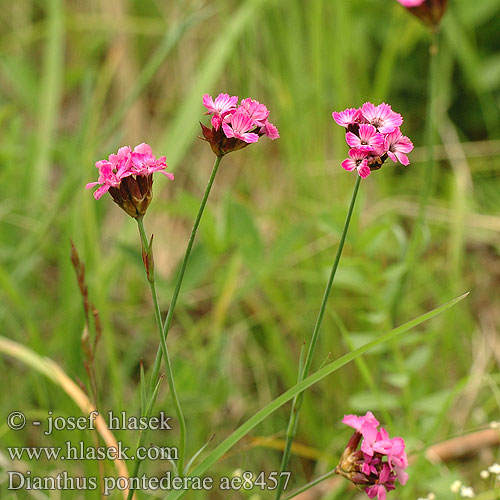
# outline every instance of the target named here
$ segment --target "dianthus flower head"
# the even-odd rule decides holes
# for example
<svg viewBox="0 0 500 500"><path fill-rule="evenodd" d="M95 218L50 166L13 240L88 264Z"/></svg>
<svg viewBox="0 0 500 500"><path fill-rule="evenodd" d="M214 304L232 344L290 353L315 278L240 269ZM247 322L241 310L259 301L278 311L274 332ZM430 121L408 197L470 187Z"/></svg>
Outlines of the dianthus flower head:
<svg viewBox="0 0 500 500"><path fill-rule="evenodd" d="M413 145L409 138L402 135L399 127L403 122L402 116L392 110L391 106L385 103L377 105L367 102L360 108L349 108L340 112L334 112L332 115L335 122L346 129L345 137L347 144L351 147L348 158L342 162L342 167L346 170L351 171L355 170L361 178L365 178L373 171L381 168L387 158L405 165L409 165L409 158L405 155L413 149Z"/></svg>
<svg viewBox="0 0 500 500"><path fill-rule="evenodd" d="M334 471L345 477L359 487L364 489L369 498L376 498L380 500L385 500L388 491L395 489L397 480L403 486L408 479L408 475L405 471L408 465L404 440L398 437L391 439L384 428L378 429L379 423L370 411L365 416L345 415L343 422L356 430L350 439L341 457L339 464ZM357 448L361 441L361 448Z"/></svg>
<svg viewBox="0 0 500 500"><path fill-rule="evenodd" d="M218 157L234 151L238 150L258 141L261 136L265 135L273 140L279 138L278 129L268 121L269 111L266 106L251 98L243 99L238 106L238 96L231 97L227 94L220 94L214 101L210 95L206 94L203 97L203 103L207 110L207 114L212 115L211 123L212 127L210 128L201 123L203 138L210 144L213 151Z"/></svg>
<svg viewBox="0 0 500 500"><path fill-rule="evenodd" d="M174 180L174 175L165 171L167 167L165 157L156 158L153 154L151 148L148 144L143 143L136 146L133 150L129 147L121 147L116 154L109 155L108 160L99 160L95 165L99 172L99 177L97 181L86 185L87 189L100 185L94 193L94 197L97 201L108 191L113 200L129 215L134 218L143 217L152 199L153 172L160 172L170 179Z"/></svg>
<svg viewBox="0 0 500 500"><path fill-rule="evenodd" d="M432 28L436 28L439 24L441 19L447 8L447 0L396 0L402 5L407 8L409 12L417 17Z"/></svg>

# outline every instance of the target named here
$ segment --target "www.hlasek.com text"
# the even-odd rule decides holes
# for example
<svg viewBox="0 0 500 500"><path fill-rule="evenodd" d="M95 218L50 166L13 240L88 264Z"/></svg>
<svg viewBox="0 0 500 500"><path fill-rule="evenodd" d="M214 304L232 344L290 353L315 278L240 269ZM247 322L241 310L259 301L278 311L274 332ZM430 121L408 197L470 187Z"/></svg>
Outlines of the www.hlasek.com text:
<svg viewBox="0 0 500 500"><path fill-rule="evenodd" d="M166 460L178 460L178 447L156 446L142 446L137 448L133 454L130 450L130 447L126 446L120 441L117 442L117 446L86 446L84 442L80 441L74 444L70 441L66 441L64 447L8 447L7 450L11 460L38 460L42 459L51 460L78 460L76 461L88 460L92 461L99 460Z"/></svg>

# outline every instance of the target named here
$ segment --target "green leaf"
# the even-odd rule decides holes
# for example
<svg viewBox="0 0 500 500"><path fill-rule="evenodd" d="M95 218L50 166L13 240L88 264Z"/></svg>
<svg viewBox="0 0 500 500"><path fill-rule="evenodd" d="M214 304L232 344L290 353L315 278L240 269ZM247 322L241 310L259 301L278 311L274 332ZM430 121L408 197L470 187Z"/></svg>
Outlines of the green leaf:
<svg viewBox="0 0 500 500"><path fill-rule="evenodd" d="M253 267L262 262L263 248L262 241L258 229L254 223L254 219L249 212L247 208L243 205L230 200L229 205L228 217L229 221L228 226L229 227L228 234L231 235L231 242L239 249L247 264Z"/></svg>
<svg viewBox="0 0 500 500"><path fill-rule="evenodd" d="M341 357L317 371L279 396L259 411L219 444L193 471L191 476L201 476L247 434L270 415L297 395L360 356L365 352L379 344L389 341L450 308L465 298L468 292L392 330L373 341ZM166 498L170 500L175 500L185 495L186 491L176 491L170 493Z"/></svg>

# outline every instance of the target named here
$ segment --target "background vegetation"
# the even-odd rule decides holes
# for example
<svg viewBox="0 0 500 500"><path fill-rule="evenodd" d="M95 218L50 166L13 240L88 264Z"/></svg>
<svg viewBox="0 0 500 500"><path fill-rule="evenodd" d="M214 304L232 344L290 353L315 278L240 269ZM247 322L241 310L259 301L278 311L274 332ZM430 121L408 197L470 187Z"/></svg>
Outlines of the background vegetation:
<svg viewBox="0 0 500 500"><path fill-rule="evenodd" d="M202 113L201 94L226 92L266 103L281 134L280 141L266 141L224 158L201 228L169 338L178 387L187 418L191 456L214 435L215 444L266 403L295 383L301 344L309 338L345 216L354 178L339 167L347 152L342 131L331 119L331 111L387 100L406 118L402 130L416 143L409 168L388 164L364 181L325 321L315 367L389 330L397 279L424 185L424 133L428 38L426 29L393 0L141 0L90 0L77 2L24 0L2 3L0 45L0 316L1 334L60 364L69 376L88 385L80 339L84 325L81 301L69 255L72 238L86 265L90 296L100 313L104 331L96 357L100 410L139 412L139 360L151 367L158 343L149 291L145 283L136 225L106 197L97 203L83 186L96 178L94 163L124 144L152 143L155 153L165 155L176 182L155 178L155 199L144 222L154 234L161 307L167 308L176 271L214 157L209 147L197 138ZM425 458L426 445L484 427L500 416L499 338L500 155L500 5L498 0L453 0L442 25L436 125L440 143L424 235L425 246L400 299L397 325L470 289L469 299L401 340L377 349L315 386L306 397L292 460L293 488L334 467L350 433L339 423L344 413L374 411L391 433L405 437L413 457L410 482L392 498L413 499L433 491L441 498L454 498L448 487L457 477L481 491L490 489L477 473L498 459L496 448L477 450L471 460L434 465ZM15 434L6 427L4 415L21 408L32 418L42 418L50 410L61 415L80 414L73 401L35 370L1 356L0 468L26 467L40 475L67 469L74 475L96 475L96 463L37 462L10 464L5 447L56 445L77 437L92 443L91 435L62 432L49 438L33 427ZM270 417L212 471L215 476L240 470L278 470L289 405ZM360 494L337 482L323 498L350 498ZM95 492L48 493L33 498L99 498ZM157 408L173 413L166 384L161 389ZM155 444L176 444L172 433L150 435ZM161 474L169 464L148 462L144 471ZM133 446L136 435L123 431L116 436ZM189 498L223 498L213 492ZM230 498L250 498L253 493L233 493ZM26 498L7 493L2 483L2 498ZM265 492L251 498L272 498Z"/></svg>

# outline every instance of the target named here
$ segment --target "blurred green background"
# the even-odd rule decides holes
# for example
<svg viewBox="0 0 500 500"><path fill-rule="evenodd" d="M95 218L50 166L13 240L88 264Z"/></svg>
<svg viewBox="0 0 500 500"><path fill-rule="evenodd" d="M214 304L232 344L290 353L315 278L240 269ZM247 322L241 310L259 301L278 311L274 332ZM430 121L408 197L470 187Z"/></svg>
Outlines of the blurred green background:
<svg viewBox="0 0 500 500"><path fill-rule="evenodd" d="M332 121L331 111L385 101L406 118L401 130L416 143L407 168L389 162L363 183L327 313L314 368L391 329L391 307L424 184L426 83L429 35L425 27L394 0L140 0L34 1L3 2L0 11L0 334L58 362L70 377L88 386L80 340L84 323L80 296L69 257L72 238L85 264L91 299L100 312L104 333L96 356L100 410L139 414L139 361L151 367L158 344L151 300L144 275L136 226L107 196L97 203L83 186L97 177L94 163L123 145L149 142L177 176L173 183L156 176L154 200L144 221L153 234L160 300L165 314L173 288L173 282L214 157L207 144L198 139L202 93L252 96L267 105L282 137L276 141L266 140L224 158L201 227L168 339L188 428L188 451L191 456L215 434L211 448L257 410L295 383L301 344L308 341L343 224L355 177L339 167L347 152L342 129ZM433 465L424 457L427 445L486 426L500 416L499 266L500 232L500 1L451 0L440 34L435 177L423 237L425 246L401 297L397 325L470 289L470 298L397 342L380 347L312 388L305 398L293 456L291 489L333 468L351 433L339 423L344 413L373 411L392 434L404 436L414 460L408 485L392 494L392 498L413 499L433 491L441 498L455 498L448 487L457 478L492 497L491 484L479 478L479 472L499 458L497 447L476 450L471 459ZM97 463L10 462L6 446L59 446L70 438L93 443L91 434L65 432L49 437L34 428L15 433L7 428L4 416L19 408L31 418L42 418L50 410L59 415L79 415L79 409L65 393L23 362L1 355L0 469L29 469L40 476L68 469L72 475L96 475ZM211 472L215 477L238 470L278 471L289 405L264 422ZM97 492L62 492L8 493L2 473L1 498L100 498ZM336 481L317 499L352 498L361 494ZM176 433L151 433L150 442L174 446ZM162 388L156 409L173 412L166 384ZM272 492L232 492L230 498L273 498ZM169 463L147 462L142 471L162 475ZM123 430L116 436L133 447L137 435ZM189 493L187 498L224 498L223 493Z"/></svg>

